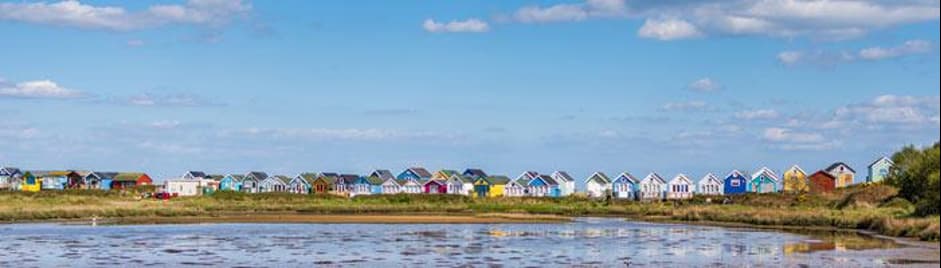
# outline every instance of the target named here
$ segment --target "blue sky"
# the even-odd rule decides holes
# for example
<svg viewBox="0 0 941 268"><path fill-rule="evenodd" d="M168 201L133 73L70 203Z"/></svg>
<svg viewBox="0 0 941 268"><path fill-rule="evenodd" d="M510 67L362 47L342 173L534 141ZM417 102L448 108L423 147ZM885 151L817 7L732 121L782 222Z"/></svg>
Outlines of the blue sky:
<svg viewBox="0 0 941 268"><path fill-rule="evenodd" d="M162 179L194 169L217 173L242 173L252 169L290 175L303 171L367 172L379 167L398 171L415 164L431 169L477 167L499 174L516 175L525 170L549 171L562 169L582 178L597 170L613 175L626 170L639 177L654 170L668 177L681 172L697 178L708 172L723 174L734 168L752 171L766 165L779 171L797 163L807 170L816 170L834 161L845 161L860 171L874 159L907 144L925 145L939 140L939 1L618 1L397 1L393 2L192 0L188 1L0 1L0 164L31 169L143 170Z"/></svg>

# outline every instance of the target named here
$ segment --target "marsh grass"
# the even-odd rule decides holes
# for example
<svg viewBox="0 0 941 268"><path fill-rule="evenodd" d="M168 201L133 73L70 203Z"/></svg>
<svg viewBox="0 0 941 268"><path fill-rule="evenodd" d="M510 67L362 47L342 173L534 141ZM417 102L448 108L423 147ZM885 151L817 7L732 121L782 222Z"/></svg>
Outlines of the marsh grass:
<svg viewBox="0 0 941 268"><path fill-rule="evenodd" d="M330 214L475 214L518 213L566 216L611 216L644 219L665 219L681 221L724 222L771 226L804 226L871 230L886 235L935 240L939 240L939 217L911 217L914 209L911 203L895 198L897 191L885 185L867 185L847 188L823 195L778 193L768 194L748 194L729 197L731 204L719 205L721 197L712 197L708 203L705 196L683 201L643 202L592 199L575 196L563 198L497 198L479 199L463 196L441 195L380 195L349 198L332 195L302 195L283 193L248 194L236 192L218 192L208 196L175 198L170 200L141 199L131 192L78 191L44 192L34 193L0 192L0 221L74 220L94 217L107 218L209 216L232 214L273 213Z"/></svg>

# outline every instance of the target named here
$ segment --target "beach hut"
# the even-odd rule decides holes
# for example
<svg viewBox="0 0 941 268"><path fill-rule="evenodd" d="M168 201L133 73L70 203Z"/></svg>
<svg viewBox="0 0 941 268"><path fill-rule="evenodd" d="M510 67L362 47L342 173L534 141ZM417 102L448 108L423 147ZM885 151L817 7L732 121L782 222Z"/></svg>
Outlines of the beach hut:
<svg viewBox="0 0 941 268"><path fill-rule="evenodd" d="M142 172L120 172L112 178L111 189L123 189L146 185L152 185L153 181L151 177L147 174Z"/></svg>
<svg viewBox="0 0 941 268"><path fill-rule="evenodd" d="M292 178L286 176L280 175L273 175L261 181L258 188L258 192L288 192L289 188L288 186L290 183Z"/></svg>
<svg viewBox="0 0 941 268"><path fill-rule="evenodd" d="M119 173L113 172L93 171L84 177L85 184L88 189L110 190L113 178Z"/></svg>
<svg viewBox="0 0 941 268"><path fill-rule="evenodd" d="M807 192L809 189L809 187L807 179L807 175L805 171L797 165L793 165L792 167L787 170L783 173L784 180L783 181L783 191L788 192L794 193Z"/></svg>
<svg viewBox="0 0 941 268"><path fill-rule="evenodd" d="M225 191L241 191L242 180L244 179L244 175L234 174L228 174L224 176L219 180L219 189Z"/></svg>
<svg viewBox="0 0 941 268"><path fill-rule="evenodd" d="M335 192L339 194L349 194L353 189L355 183L359 178L361 176L354 174L340 174L336 182L335 188Z"/></svg>
<svg viewBox="0 0 941 268"><path fill-rule="evenodd" d="M260 184L263 181L268 178L268 174L264 172L258 171L250 171L242 178L240 191L248 193L255 193L259 192Z"/></svg>
<svg viewBox="0 0 941 268"><path fill-rule="evenodd" d="M22 180L21 184L19 188L21 191L28 192L39 192L41 189L41 182L39 178L38 178L29 171L26 171L22 176Z"/></svg>
<svg viewBox="0 0 941 268"><path fill-rule="evenodd" d="M23 174L19 168L11 167L0 167L0 189L14 190L18 190L20 186Z"/></svg>
<svg viewBox="0 0 941 268"><path fill-rule="evenodd" d="M423 180L409 179L399 179L399 183L401 186L401 193L412 194L420 194L424 192L424 186L423 188L424 182L428 182L428 179Z"/></svg>
<svg viewBox="0 0 941 268"><path fill-rule="evenodd" d="M586 193L588 197L597 198L606 196L611 189L611 180L602 172L595 172L585 180L586 189Z"/></svg>
<svg viewBox="0 0 941 268"><path fill-rule="evenodd" d="M70 178L75 178L77 177L79 181L82 178L76 172L72 171L57 171L59 170L51 171L45 171L40 170L36 171L30 171L40 182L41 190L45 191L48 190L62 190L67 188L68 182Z"/></svg>
<svg viewBox="0 0 941 268"><path fill-rule="evenodd" d="M368 195L377 194L381 193L381 188L379 187L382 183L382 180L378 177L365 176L361 176L353 182L349 192L350 197L361 195Z"/></svg>
<svg viewBox="0 0 941 268"><path fill-rule="evenodd" d="M529 191L529 196L542 197L560 197L561 193L560 187L558 182L554 180L551 176L547 175L540 174L535 177L529 181L528 185Z"/></svg>
<svg viewBox="0 0 941 268"><path fill-rule="evenodd" d="M560 196L568 196L574 193L576 189L575 183L576 183L575 179L568 174L567 172L563 171L556 171L551 174L551 177L559 183L560 192Z"/></svg>
<svg viewBox="0 0 941 268"><path fill-rule="evenodd" d="M525 178L518 178L507 183L504 189L504 196L509 197L520 197L529 196L529 183L531 179L523 177Z"/></svg>
<svg viewBox="0 0 941 268"><path fill-rule="evenodd" d="M313 172L304 172L298 174L292 178L288 184L288 192L298 194L310 194L312 191L313 184L317 177L317 174Z"/></svg>
<svg viewBox="0 0 941 268"><path fill-rule="evenodd" d="M506 186L510 181L509 177L503 176L491 176L487 177L477 178L474 182L474 187L475 197L481 198L492 197L499 197L503 196L504 190Z"/></svg>
<svg viewBox="0 0 941 268"><path fill-rule="evenodd" d="M827 167L825 171L831 175L836 178L836 188L846 187L852 185L854 182L855 174L855 170L846 164L842 162L836 162Z"/></svg>
<svg viewBox="0 0 941 268"><path fill-rule="evenodd" d="M475 177L467 176L465 171L465 173L460 175L456 174L451 176L447 181L448 185L447 189L449 194L454 194L461 195L470 196L472 192L474 187L473 183ZM479 176L475 178L480 178Z"/></svg>
<svg viewBox="0 0 941 268"><path fill-rule="evenodd" d="M723 184L723 195L732 195L743 194L748 191L747 184L747 178L738 170L732 170L725 178Z"/></svg>
<svg viewBox="0 0 941 268"><path fill-rule="evenodd" d="M614 180L611 185L612 191L612 197L619 199L635 200L638 187L639 180L630 173L625 171L618 175Z"/></svg>
<svg viewBox="0 0 941 268"><path fill-rule="evenodd" d="M465 169L462 175L467 177L474 178L487 177L487 174L482 169L474 168L467 168L469 169Z"/></svg>
<svg viewBox="0 0 941 268"><path fill-rule="evenodd" d="M201 194L200 185L199 181L190 179L172 179L164 181L163 191L173 196L196 196Z"/></svg>
<svg viewBox="0 0 941 268"><path fill-rule="evenodd" d="M638 183L639 190L637 195L639 200L645 200L650 201L661 200L664 198L664 194L666 190L667 183L660 175L655 172L651 172L644 178Z"/></svg>
<svg viewBox="0 0 941 268"><path fill-rule="evenodd" d="M886 157L881 157L867 166L868 174L866 180L867 183L874 183L883 181L889 174L895 163L890 159Z"/></svg>
<svg viewBox="0 0 941 268"><path fill-rule="evenodd" d="M697 189L696 194L703 195L722 195L723 186L723 182L719 179L712 173L707 173L697 184Z"/></svg>
<svg viewBox="0 0 941 268"><path fill-rule="evenodd" d="M335 186L338 179L338 175L336 173L322 172L318 173L312 185L312 193L319 194L326 194L331 193L335 191Z"/></svg>
<svg viewBox="0 0 941 268"><path fill-rule="evenodd" d="M766 167L763 167L751 175L750 187L749 191L756 193L766 193L777 192L778 184L779 179L775 173L770 169Z"/></svg>
<svg viewBox="0 0 941 268"><path fill-rule="evenodd" d="M822 170L814 173L808 177L809 191L816 194L823 193L831 192L835 189L836 185L836 178L828 172Z"/></svg>
<svg viewBox="0 0 941 268"><path fill-rule="evenodd" d="M400 180L399 180L395 178L387 178L389 179L385 179L381 185L381 194L396 194L401 193L401 187Z"/></svg>
<svg viewBox="0 0 941 268"><path fill-rule="evenodd" d="M395 177L400 180L413 180L417 182L423 182L431 178L432 174L424 168L420 167L410 167L402 172Z"/></svg>
<svg viewBox="0 0 941 268"><path fill-rule="evenodd" d="M693 197L693 193L694 183L684 174L679 174L668 182L667 189L666 198L672 200L676 200L689 199Z"/></svg>
<svg viewBox="0 0 941 268"><path fill-rule="evenodd" d="M447 194L447 177L444 178L436 178L430 179L423 183L422 187L425 194ZM454 172L452 173L447 173L451 175L455 175L459 173Z"/></svg>

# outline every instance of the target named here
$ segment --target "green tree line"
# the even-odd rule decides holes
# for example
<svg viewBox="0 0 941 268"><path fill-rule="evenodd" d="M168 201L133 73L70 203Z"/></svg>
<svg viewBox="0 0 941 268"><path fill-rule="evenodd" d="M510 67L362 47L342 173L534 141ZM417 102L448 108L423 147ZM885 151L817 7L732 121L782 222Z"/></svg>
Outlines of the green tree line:
<svg viewBox="0 0 941 268"><path fill-rule="evenodd" d="M894 164L894 168L886 180L887 183L898 188L901 196L916 205L916 214L922 216L939 214L939 207L941 207L941 187L939 187L939 169L941 169L941 157L939 157L939 143L937 142L932 146L919 149L910 145L895 153L892 157Z"/></svg>

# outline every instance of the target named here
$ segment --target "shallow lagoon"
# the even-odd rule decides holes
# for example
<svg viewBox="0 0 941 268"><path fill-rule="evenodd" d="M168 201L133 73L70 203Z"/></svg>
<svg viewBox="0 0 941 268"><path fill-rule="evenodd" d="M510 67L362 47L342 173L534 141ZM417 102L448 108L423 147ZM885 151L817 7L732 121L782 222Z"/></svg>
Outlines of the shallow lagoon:
<svg viewBox="0 0 941 268"><path fill-rule="evenodd" d="M153 266L192 266L287 267L316 265L385 267L412 266L506 266L510 267L589 266L756 266L844 266L865 267L886 265L888 257L858 249L891 248L898 246L890 241L854 235L802 235L777 231L624 221L619 219L580 218L571 223L521 224L237 224L119 225L101 226L46 224L22 224L0 225L0 267Z"/></svg>

